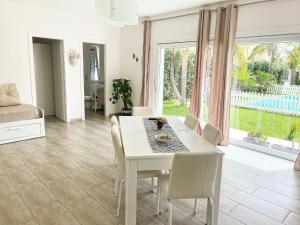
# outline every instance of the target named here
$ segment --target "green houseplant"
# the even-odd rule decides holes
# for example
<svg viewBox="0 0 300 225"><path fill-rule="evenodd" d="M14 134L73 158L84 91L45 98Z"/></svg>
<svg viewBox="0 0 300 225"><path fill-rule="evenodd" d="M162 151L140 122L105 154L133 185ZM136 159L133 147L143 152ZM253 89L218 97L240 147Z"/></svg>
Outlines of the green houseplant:
<svg viewBox="0 0 300 225"><path fill-rule="evenodd" d="M112 83L113 89L112 98L111 96L110 101L113 103L111 104L116 104L120 99L123 103L123 107L122 110L127 111L129 110L129 105L131 108L132 104L131 98L132 94L132 90L130 86L130 80L124 79L114 79Z"/></svg>

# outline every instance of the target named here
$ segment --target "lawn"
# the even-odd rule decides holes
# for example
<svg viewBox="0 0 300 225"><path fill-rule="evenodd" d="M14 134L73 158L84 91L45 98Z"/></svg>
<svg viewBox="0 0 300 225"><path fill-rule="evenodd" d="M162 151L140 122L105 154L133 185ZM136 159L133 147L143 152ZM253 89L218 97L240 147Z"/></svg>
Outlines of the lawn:
<svg viewBox="0 0 300 225"><path fill-rule="evenodd" d="M231 110L231 116L230 127L232 128L239 129L245 131L259 131L263 134L267 136L283 139L286 139L291 126L294 123L298 123L300 127L300 117L291 116L254 110L242 108L232 107ZM167 100L169 101L164 101L163 112L164 115L169 115L184 116L188 115L189 111L189 105L179 106L178 102L171 100ZM300 139L300 133L298 132L296 139L299 141Z"/></svg>
<svg viewBox="0 0 300 225"><path fill-rule="evenodd" d="M180 106L178 101L176 100L165 100L163 104L163 115L170 116L174 116L172 115L178 116L182 116L184 117L189 114L189 107L188 105L182 106Z"/></svg>

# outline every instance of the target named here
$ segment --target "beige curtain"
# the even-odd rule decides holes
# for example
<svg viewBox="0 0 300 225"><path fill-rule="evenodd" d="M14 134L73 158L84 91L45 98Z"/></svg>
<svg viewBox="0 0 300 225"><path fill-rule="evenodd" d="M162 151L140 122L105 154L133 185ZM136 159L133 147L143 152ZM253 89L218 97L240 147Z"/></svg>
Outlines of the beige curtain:
<svg viewBox="0 0 300 225"><path fill-rule="evenodd" d="M216 27L215 34L214 48L213 67L210 87L209 110L208 121L212 124L220 129L221 133L221 139L219 144L224 145L228 145L229 137L230 115L230 90L231 80L232 64L234 48L236 30L237 22L237 9L233 4L223 8L218 8L217 11Z"/></svg>
<svg viewBox="0 0 300 225"><path fill-rule="evenodd" d="M300 171L300 152L298 156L298 157L295 163L294 168L295 170Z"/></svg>
<svg viewBox="0 0 300 225"><path fill-rule="evenodd" d="M209 10L200 10L199 14L198 31L197 41L196 60L196 68L191 100L190 110L190 114L199 119L200 114L201 104L201 99L203 86L203 82L206 74L207 68L207 57L208 53L209 39L211 19L211 14ZM201 127L199 123L198 132L201 135Z"/></svg>
<svg viewBox="0 0 300 225"><path fill-rule="evenodd" d="M141 92L140 105L143 106L148 106L149 104L149 86L150 66L150 58L151 38L151 21L145 19L144 24L143 44L143 50L142 73L143 76L142 81L142 88Z"/></svg>

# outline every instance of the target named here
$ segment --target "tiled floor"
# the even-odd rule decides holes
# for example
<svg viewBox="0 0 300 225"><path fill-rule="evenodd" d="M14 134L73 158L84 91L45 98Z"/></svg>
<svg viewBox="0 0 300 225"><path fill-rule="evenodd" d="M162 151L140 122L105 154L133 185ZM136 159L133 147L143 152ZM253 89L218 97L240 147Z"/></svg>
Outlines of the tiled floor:
<svg viewBox="0 0 300 225"><path fill-rule="evenodd" d="M54 118L48 118L46 125L47 137L38 139L0 146L0 225L112 225L123 224L124 216L124 208L121 217L115 217L116 201L112 191L113 183L112 174L113 152L110 136L110 128L109 121L100 116L89 114L85 122L75 122L71 124L62 123ZM222 148L226 153L224 162L220 209L219 224L226 225L275 225L279 224L300 225L300 173L293 171L291 162L231 146L227 148ZM166 224L167 216L165 204L163 204L163 213L158 217L154 215L155 209L155 194L150 192L150 181L143 180L139 182L138 199L138 221L140 225L157 225ZM193 204L192 200L181 200L175 202L174 213L174 225L205 224L205 200L199 201L199 212L195 217L191 217Z"/></svg>

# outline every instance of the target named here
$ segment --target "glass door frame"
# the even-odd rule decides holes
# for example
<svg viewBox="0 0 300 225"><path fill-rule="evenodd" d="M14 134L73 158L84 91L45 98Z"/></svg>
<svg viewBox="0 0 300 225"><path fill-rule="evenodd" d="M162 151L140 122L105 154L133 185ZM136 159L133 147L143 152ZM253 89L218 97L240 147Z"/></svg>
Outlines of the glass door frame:
<svg viewBox="0 0 300 225"><path fill-rule="evenodd" d="M156 48L156 53L157 51L156 58L157 66L156 68L154 82L154 100L155 110L157 115L162 116L163 112L163 100L164 80L164 66L163 68L164 62L164 49L169 48L173 48L192 47L196 47L196 41L183 41L181 42L177 42L161 43L157 43Z"/></svg>
<svg viewBox="0 0 300 225"><path fill-rule="evenodd" d="M288 34L282 35L278 34L280 35L267 35L244 37L237 37L235 40L235 44L257 44L268 43L272 42L272 43L293 42L299 42L300 44L300 34ZM275 150L271 151L265 147L245 142L241 140L239 140L233 137L229 134L229 144L230 144L248 149L262 153L280 158L292 161L296 161L296 156L286 153L278 151Z"/></svg>

